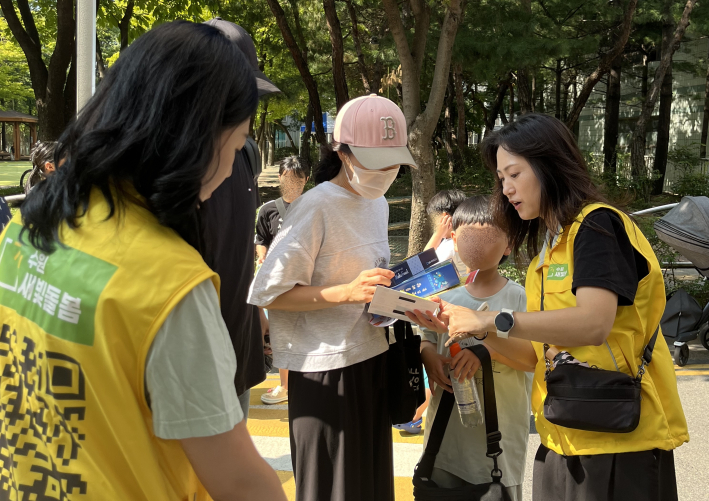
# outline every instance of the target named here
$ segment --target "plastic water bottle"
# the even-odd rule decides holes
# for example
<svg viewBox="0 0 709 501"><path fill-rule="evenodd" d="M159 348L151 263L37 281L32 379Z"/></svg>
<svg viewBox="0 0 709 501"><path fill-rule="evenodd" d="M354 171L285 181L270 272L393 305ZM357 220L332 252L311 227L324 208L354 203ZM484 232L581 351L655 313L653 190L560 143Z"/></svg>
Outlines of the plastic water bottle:
<svg viewBox="0 0 709 501"><path fill-rule="evenodd" d="M471 428L481 425L484 421L482 409L476 383L474 379L466 379L461 383L454 375L455 370L451 369L449 374L455 398L463 426ZM455 343L450 346L451 357L455 357L462 349L458 343Z"/></svg>

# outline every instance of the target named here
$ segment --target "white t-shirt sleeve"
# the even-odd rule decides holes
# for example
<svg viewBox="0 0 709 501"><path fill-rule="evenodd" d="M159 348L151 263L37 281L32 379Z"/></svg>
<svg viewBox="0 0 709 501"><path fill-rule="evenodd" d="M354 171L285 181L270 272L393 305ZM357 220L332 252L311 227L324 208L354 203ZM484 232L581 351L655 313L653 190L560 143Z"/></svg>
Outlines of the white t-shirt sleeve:
<svg viewBox="0 0 709 501"><path fill-rule="evenodd" d="M438 258L439 262L448 260L453 259L455 253L453 240L449 238L442 240L436 250L436 254Z"/></svg>
<svg viewBox="0 0 709 501"><path fill-rule="evenodd" d="M183 439L216 435L229 431L244 418L237 396L234 381L236 362L235 352L220 310L217 292L211 280L205 280L183 298L168 316L153 341L146 362L145 380L153 417L153 425L156 436L165 439Z"/></svg>
<svg viewBox="0 0 709 501"><path fill-rule="evenodd" d="M322 219L316 215L299 213L297 199L292 205L281 229L276 236L271 246L264 262L258 271L251 286L247 302L260 307L266 307L282 294L291 290L296 285L310 286L320 243L324 236Z"/></svg>

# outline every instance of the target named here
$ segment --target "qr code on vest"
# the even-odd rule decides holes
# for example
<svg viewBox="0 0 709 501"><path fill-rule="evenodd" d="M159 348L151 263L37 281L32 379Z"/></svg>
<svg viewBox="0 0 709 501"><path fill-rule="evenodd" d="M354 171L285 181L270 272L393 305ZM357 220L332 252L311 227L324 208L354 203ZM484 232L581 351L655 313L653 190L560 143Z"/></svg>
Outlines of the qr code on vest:
<svg viewBox="0 0 709 501"><path fill-rule="evenodd" d="M23 336L6 323L0 331L0 367L1 371L0 396L0 500L16 501L64 501L74 494L86 494L87 484L79 474L69 472L79 453L84 436L77 425L85 418L85 384L83 371L77 361L61 353L37 351L35 342L29 337Z"/></svg>

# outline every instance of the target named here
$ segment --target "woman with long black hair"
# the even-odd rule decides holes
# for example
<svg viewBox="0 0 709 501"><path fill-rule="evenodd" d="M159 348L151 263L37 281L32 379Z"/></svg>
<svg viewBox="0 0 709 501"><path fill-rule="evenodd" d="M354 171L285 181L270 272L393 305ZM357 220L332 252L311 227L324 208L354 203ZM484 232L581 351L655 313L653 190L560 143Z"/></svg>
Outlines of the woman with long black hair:
<svg viewBox="0 0 709 501"><path fill-rule="evenodd" d="M257 101L256 83L240 50L217 29L203 24L176 22L162 25L137 39L111 68L95 94L59 139L55 159L64 161L58 172L34 188L17 216L0 237L0 348L3 445L0 459L8 466L10 499L39 493L62 499L142 500L149 501L225 499L285 499L275 473L259 456L247 432L233 383L236 361L218 305L219 279L200 258L197 207L230 175L235 152L243 146Z"/></svg>
<svg viewBox="0 0 709 501"><path fill-rule="evenodd" d="M662 334L658 335L651 363L645 367L640 358L657 329L666 303L663 276L657 259L645 236L626 214L609 204L594 185L572 134L560 120L544 115L529 113L488 136L482 146L483 160L497 178L493 210L506 230L517 255L525 246L532 259L526 278L527 312L477 312L443 303L440 318L430 321L418 314L420 324L446 328L451 335L466 333L487 335L485 343L505 354L509 337L532 341L538 358L533 384L532 407L541 443L534 462L534 501L574 500L667 501L677 500L673 450L690 439L678 392L672 360ZM641 383L641 412L638 426L632 432L610 433L556 425L545 418L544 404L547 393L547 361L550 366L568 363L579 363L636 377L643 364L645 373ZM608 415L609 423L618 416Z"/></svg>

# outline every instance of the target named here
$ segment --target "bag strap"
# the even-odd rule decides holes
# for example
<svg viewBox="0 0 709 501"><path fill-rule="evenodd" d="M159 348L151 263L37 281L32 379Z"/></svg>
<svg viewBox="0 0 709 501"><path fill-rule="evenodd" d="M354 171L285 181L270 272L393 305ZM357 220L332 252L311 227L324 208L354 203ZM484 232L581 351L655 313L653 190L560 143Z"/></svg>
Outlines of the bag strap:
<svg viewBox="0 0 709 501"><path fill-rule="evenodd" d="M481 362L483 373L483 384L485 423L487 442L487 449L486 456L493 459L494 465L491 475L493 482L500 482L503 473L498 467L497 458L503 452L500 446L502 436L498 428L498 420L491 358L487 349L481 345L475 345L465 348L474 352ZM432 474L436 456L440 449L455 400L454 394L438 389L443 392L423 456L416 467L414 475L426 480L430 479Z"/></svg>
<svg viewBox="0 0 709 501"><path fill-rule="evenodd" d="M280 217L282 221L283 220L284 220L286 216L288 209L286 208L282 197L279 198L274 201Z"/></svg>
<svg viewBox="0 0 709 501"><path fill-rule="evenodd" d="M636 376L637 382L641 381L644 374L646 366L649 365L652 359L654 347L656 342L660 327L659 323L653 335L646 346L641 357L641 365ZM542 272L541 285L541 290L540 311L544 311L544 277ZM549 344L544 344L543 353L548 372L550 369L550 363L546 357L546 351L549 347Z"/></svg>

